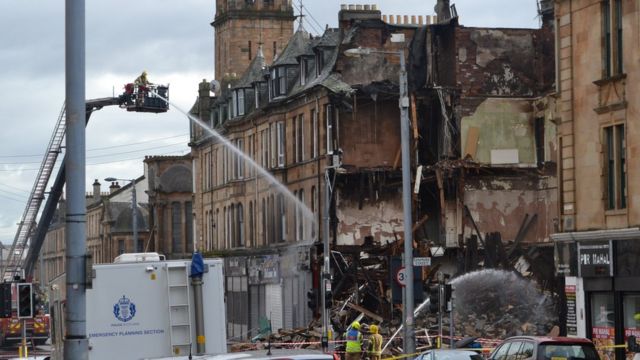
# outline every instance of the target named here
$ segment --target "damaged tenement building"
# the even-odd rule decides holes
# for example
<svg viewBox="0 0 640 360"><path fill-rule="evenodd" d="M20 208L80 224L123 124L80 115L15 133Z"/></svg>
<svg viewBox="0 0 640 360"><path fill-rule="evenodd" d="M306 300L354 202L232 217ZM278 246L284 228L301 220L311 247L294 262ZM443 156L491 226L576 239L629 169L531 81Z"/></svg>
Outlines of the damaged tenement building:
<svg viewBox="0 0 640 360"><path fill-rule="evenodd" d="M547 245L557 220L556 141L553 89L554 75L554 47L552 26L545 22L541 29L500 29L459 26L455 7L437 6L438 14L423 24L422 17L384 17L375 5L343 5L339 13L339 27L314 37L300 24L294 29L294 13L289 1L241 2L218 0L213 26L216 32L216 81L203 81L191 113L213 129L213 133L192 124L190 142L194 164L194 198L195 230L198 246L209 255L225 256L228 332L230 338L245 339L254 336L262 318L269 316L274 330L307 326L314 315L307 305L307 290L319 288L322 253L324 210L328 207L335 301L351 294L354 285L370 284L357 303L386 318L392 317L389 269L401 252L403 236L402 173L400 163L399 50L405 51L409 81L413 228L415 255L434 256L430 270L440 269L452 276L483 267L515 268L551 283L553 279L553 248ZM228 141L268 172L264 174L224 144ZM376 50L358 58L347 56L344 51L360 47ZM282 183L292 196L285 194L269 176ZM376 271L368 272L363 267L380 263ZM231 37L230 28L243 35ZM331 201L324 201L329 188ZM554 18L552 11L542 18Z"/></svg>

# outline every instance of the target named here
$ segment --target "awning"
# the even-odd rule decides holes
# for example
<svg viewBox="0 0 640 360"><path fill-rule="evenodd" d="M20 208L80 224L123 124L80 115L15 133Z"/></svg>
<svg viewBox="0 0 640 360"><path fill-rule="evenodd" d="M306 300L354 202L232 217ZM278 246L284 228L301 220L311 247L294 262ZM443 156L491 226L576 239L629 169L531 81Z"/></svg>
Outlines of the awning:
<svg viewBox="0 0 640 360"><path fill-rule="evenodd" d="M640 239L640 228L636 227L632 228L588 231L572 232L551 234L551 239L555 242L580 241L616 240L625 240Z"/></svg>

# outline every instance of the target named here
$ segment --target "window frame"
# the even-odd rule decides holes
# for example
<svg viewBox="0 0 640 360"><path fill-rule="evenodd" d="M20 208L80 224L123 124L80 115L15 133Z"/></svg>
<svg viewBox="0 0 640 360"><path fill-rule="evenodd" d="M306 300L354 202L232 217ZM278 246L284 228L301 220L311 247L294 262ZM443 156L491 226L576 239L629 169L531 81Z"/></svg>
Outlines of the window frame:
<svg viewBox="0 0 640 360"><path fill-rule="evenodd" d="M607 211L627 209L628 203L627 195L626 144L626 132L624 124L620 123L602 127L602 134L603 172L603 182L604 204Z"/></svg>

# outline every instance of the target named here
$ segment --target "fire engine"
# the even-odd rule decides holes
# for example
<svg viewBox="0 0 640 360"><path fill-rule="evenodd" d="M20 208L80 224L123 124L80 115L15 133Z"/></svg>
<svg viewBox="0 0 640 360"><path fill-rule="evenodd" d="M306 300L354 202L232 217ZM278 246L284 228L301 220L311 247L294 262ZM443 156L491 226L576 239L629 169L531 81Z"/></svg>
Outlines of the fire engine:
<svg viewBox="0 0 640 360"><path fill-rule="evenodd" d="M0 285L0 347L9 347L21 342L23 335L23 326L26 326L24 333L27 343L31 345L43 345L50 336L50 321L49 316L44 313L42 301L44 297L37 284L32 283L5 282ZM29 293L30 299L26 298L18 293L20 285L30 285ZM19 312L19 305L23 305L23 311ZM24 306L29 307L25 313Z"/></svg>

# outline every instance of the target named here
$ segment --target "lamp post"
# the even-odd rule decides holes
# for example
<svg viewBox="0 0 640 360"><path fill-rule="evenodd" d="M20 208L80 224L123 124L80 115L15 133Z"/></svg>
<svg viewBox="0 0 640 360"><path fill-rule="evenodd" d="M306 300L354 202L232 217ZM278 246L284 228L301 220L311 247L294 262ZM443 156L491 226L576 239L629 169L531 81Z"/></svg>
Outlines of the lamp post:
<svg viewBox="0 0 640 360"><path fill-rule="evenodd" d="M400 60L399 87L399 100L401 131L402 176L403 213L404 219L404 252L403 265L405 269L406 281L403 309L404 337L405 353L410 354L415 353L414 322L414 290L413 281L414 277L413 268L413 248L412 225L411 186L410 159L409 132L409 123L408 112L409 104L407 75L405 61L404 50L392 51L380 51L368 48L353 48L345 51L345 56L358 57L373 54L388 54L398 56Z"/></svg>
<svg viewBox="0 0 640 360"><path fill-rule="evenodd" d="M115 181L130 181L132 186L131 204L132 210L132 232L133 244L134 252L138 252L138 240L137 217L137 207L136 188L136 184L135 179L121 179L110 177L108 177L103 180L110 182Z"/></svg>

